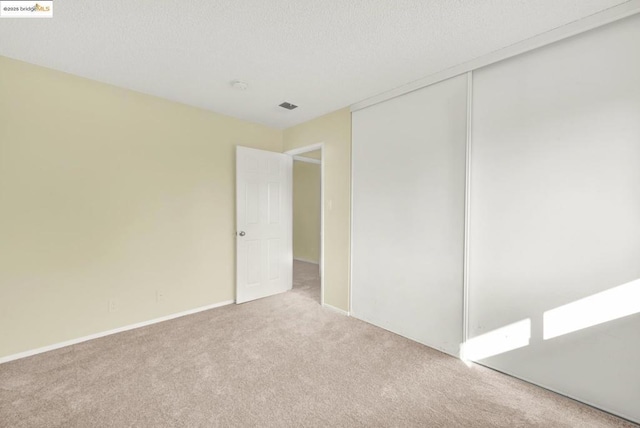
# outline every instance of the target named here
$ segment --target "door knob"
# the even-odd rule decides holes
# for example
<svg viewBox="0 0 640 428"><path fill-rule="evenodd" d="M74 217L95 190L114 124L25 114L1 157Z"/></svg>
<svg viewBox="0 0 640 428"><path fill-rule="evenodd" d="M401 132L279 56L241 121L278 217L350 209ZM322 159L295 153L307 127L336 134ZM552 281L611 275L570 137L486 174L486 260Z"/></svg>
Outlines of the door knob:
<svg viewBox="0 0 640 428"><path fill-rule="evenodd" d="M240 231L239 234L239 236L243 237L244 236L247 234L243 231Z"/></svg>

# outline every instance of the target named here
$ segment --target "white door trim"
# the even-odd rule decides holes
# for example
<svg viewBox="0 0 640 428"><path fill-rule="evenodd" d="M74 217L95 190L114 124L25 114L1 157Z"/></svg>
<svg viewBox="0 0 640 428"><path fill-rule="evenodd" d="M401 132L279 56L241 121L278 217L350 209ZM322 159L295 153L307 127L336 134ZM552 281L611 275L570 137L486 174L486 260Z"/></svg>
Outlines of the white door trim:
<svg viewBox="0 0 640 428"><path fill-rule="evenodd" d="M324 143L320 142L321 143L317 143L286 151L284 153L292 156L299 155L303 153L306 153L317 150L322 150L324 146Z"/></svg>
<svg viewBox="0 0 640 428"><path fill-rule="evenodd" d="M467 131L465 176L465 213L464 236L464 255L463 278L463 325L462 338L463 344L467 342L469 338L469 245L471 202L471 174L472 124L473 82L473 71L467 72ZM465 359L461 351L461 359Z"/></svg>
<svg viewBox="0 0 640 428"><path fill-rule="evenodd" d="M298 159L298 155L318 150L321 150L321 158L319 162L321 169L321 197L320 208L321 212L320 221L320 256L319 265L321 288L321 305L325 307L324 298L325 285L324 262L325 258L324 251L324 216L325 198L324 194L325 182L325 166L324 143L321 142L286 151L283 153L290 155L294 160L309 161L316 161L318 160L308 158Z"/></svg>
<svg viewBox="0 0 640 428"><path fill-rule="evenodd" d="M307 163L317 164L319 165L321 164L321 160L317 159L309 158L301 156L297 156L297 155L292 157L294 161L299 161Z"/></svg>

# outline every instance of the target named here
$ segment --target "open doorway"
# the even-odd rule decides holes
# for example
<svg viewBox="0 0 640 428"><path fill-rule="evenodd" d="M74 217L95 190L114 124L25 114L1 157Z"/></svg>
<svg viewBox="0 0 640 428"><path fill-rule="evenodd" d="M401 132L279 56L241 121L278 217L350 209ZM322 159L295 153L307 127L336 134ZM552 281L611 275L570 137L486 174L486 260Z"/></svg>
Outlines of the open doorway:
<svg viewBox="0 0 640 428"><path fill-rule="evenodd" d="M324 212L323 207L323 158L322 143L285 152L293 157L293 172L292 177L293 195L293 290L302 294L307 297L316 301L320 304L324 304L323 251Z"/></svg>

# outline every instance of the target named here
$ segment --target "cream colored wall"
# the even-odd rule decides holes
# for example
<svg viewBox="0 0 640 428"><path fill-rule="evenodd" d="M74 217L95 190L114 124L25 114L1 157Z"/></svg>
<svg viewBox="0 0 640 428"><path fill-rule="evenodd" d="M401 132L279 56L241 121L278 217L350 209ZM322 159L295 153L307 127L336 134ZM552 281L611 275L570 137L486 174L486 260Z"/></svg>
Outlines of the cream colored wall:
<svg viewBox="0 0 640 428"><path fill-rule="evenodd" d="M321 165L295 160L293 164L293 254L296 259L318 263L320 251L320 230L321 180Z"/></svg>
<svg viewBox="0 0 640 428"><path fill-rule="evenodd" d="M323 160L324 164L324 194L325 198L324 215L324 257L324 293L325 303L345 311L349 310L350 242L350 186L351 172L350 168L351 138L351 114L348 107L291 128L284 130L284 151L313 144L323 142L324 146Z"/></svg>
<svg viewBox="0 0 640 428"><path fill-rule="evenodd" d="M234 298L235 277L234 202L234 148L236 144L282 152L282 131L276 130L145 95L0 57L0 357ZM108 299L117 299L117 312L109 313ZM156 303L156 291L164 293L164 302Z"/></svg>

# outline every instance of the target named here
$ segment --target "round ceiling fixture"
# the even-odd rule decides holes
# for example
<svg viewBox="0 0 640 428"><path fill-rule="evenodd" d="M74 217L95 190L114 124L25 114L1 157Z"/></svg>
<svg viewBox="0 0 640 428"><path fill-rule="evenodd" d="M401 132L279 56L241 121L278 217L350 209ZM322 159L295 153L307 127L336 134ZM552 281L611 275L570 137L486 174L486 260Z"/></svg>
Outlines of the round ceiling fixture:
<svg viewBox="0 0 640 428"><path fill-rule="evenodd" d="M246 82L239 80L234 80L230 82L231 87L232 87L237 90L243 91L247 89L248 88L248 84Z"/></svg>

